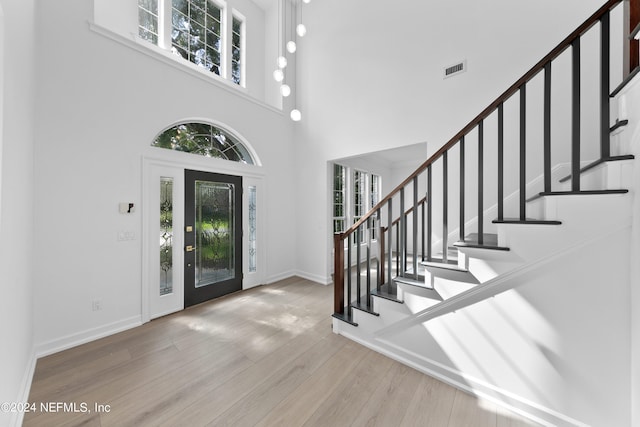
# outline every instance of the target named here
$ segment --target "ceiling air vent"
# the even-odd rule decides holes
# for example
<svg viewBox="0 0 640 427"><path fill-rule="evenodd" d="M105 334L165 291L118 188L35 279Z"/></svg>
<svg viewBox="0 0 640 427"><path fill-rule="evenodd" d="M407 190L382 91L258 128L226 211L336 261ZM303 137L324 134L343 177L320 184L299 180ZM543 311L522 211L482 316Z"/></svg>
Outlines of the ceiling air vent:
<svg viewBox="0 0 640 427"><path fill-rule="evenodd" d="M443 78L448 78L459 74L466 71L467 67L466 64L466 60L464 60L457 63L455 64L444 68Z"/></svg>

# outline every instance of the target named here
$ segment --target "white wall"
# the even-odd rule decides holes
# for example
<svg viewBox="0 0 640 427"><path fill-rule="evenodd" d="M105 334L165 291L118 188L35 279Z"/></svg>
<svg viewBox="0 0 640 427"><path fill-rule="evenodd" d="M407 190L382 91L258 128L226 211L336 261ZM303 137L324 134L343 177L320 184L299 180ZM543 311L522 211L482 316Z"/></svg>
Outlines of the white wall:
<svg viewBox="0 0 640 427"><path fill-rule="evenodd" d="M0 231L0 322L3 326L3 343L0 349L0 402L15 402L26 401L35 362L33 355L33 272L36 261L33 252L33 194L34 104L35 97L34 68L36 64L34 50L34 2L26 0L1 0L0 5L0 63L2 67L1 110L0 145L2 153L0 168L0 196L1 200ZM18 422L21 417L17 414L0 411L0 425L11 425ZM16 38L10 35L20 34L19 43Z"/></svg>
<svg viewBox="0 0 640 427"><path fill-rule="evenodd" d="M158 156L158 149L149 146L153 139L161 130L179 121L190 119L207 119L224 124L245 138L256 151L262 162L259 172L264 175L268 196L266 203L266 239L261 244L267 245L267 280L290 275L295 271L295 241L292 232L286 232L295 221L291 197L295 181L291 166L294 155L291 121L279 111L249 96L238 96L233 88L211 83L178 67L136 50L135 45L117 37L110 38L88 28L93 15L89 2L77 1L64 3L41 2L38 9L38 24L42 28L38 42L38 63L47 65L38 68L39 98L37 113L38 126L35 156L35 231L36 235L35 254L38 264L35 274L35 339L40 352L47 352L137 323L141 315L142 216L140 211L126 216L118 213L118 202L135 202L139 207L142 200L142 156ZM133 232L136 237L133 241L116 241L119 230ZM91 311L91 299L102 299L103 311Z"/></svg>
<svg viewBox="0 0 640 427"><path fill-rule="evenodd" d="M321 206L325 199L316 196L326 190L326 160L344 157L426 141L437 146L444 143L582 22L602 4L600 0L557 2L547 0L542 2L482 1L461 0L436 3L404 0L392 3L358 0L349 2L327 1L309 3L304 15L308 32L298 48L298 101L305 119L297 125L299 216L309 218L299 223L299 246L298 268L316 275L327 275L327 248L320 245L308 248L307 241L326 241L330 222ZM442 68L461 59L467 59L468 71L455 78L442 80Z"/></svg>
<svg viewBox="0 0 640 427"><path fill-rule="evenodd" d="M637 165L640 158L640 102L640 79L637 75L633 82L628 85L620 99L622 110L628 112L621 118L629 120L629 128L621 134L621 139L627 142L622 145L629 148L628 152L636 157L632 181L635 185L630 189L634 195L633 210L635 214L632 225L630 253L630 265L631 269L630 277L631 343L631 378L632 425L640 425L640 265L637 261L640 257L640 169Z"/></svg>
<svg viewBox="0 0 640 427"><path fill-rule="evenodd" d="M273 24L271 15L266 19L264 10L251 0L227 0L225 3L227 15L226 23L230 21L232 10L238 11L245 19L245 40L246 56L251 59L245 63L246 92L256 99L268 102L272 105L279 106L274 98L265 94L265 90L273 93L274 80L265 78L266 55L274 56L274 60L269 62L275 65L275 57L273 50L275 46L271 45L275 28L271 31L264 24ZM127 39L134 40L138 34L138 18L137 2L126 0L93 0L93 12L89 20L97 25L110 30ZM270 8L267 13L273 14Z"/></svg>
<svg viewBox="0 0 640 427"><path fill-rule="evenodd" d="M607 227L614 227L618 230L602 237L600 228L593 234L579 238L582 242L544 264L509 279L500 293L486 292L482 301L463 307L455 307L438 317L423 323L416 321L400 330L366 336L366 325L388 326L404 316L419 312L425 305L407 292L403 296L407 303L399 308L391 308L377 299L375 309L381 312L380 320L365 319L365 315L357 314L358 328L344 328L345 332L363 340L368 345L415 368L458 387L545 421L547 426L636 426L630 419L631 400L629 374L631 332L629 326L629 260L624 256L630 241L630 228L608 222ZM438 279L436 287L442 294L455 290L456 283ZM403 310L403 314L390 312Z"/></svg>

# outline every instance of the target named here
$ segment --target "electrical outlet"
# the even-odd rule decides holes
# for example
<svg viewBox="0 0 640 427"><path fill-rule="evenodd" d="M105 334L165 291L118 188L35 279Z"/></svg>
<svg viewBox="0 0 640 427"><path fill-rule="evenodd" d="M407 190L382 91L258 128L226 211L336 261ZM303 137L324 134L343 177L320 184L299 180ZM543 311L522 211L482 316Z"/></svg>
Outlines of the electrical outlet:
<svg viewBox="0 0 640 427"><path fill-rule="evenodd" d="M94 299L92 302L92 311L101 311L102 309L102 301L99 299Z"/></svg>

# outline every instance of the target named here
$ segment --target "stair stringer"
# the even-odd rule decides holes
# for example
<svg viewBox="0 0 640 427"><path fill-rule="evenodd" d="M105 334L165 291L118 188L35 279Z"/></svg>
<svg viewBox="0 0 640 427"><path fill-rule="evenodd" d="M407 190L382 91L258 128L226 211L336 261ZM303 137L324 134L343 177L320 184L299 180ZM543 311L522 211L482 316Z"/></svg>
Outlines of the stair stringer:
<svg viewBox="0 0 640 427"><path fill-rule="evenodd" d="M628 314L620 311L628 292L624 279L609 285L610 295L604 293L602 281L587 282L595 275L586 269L576 276L573 272L586 261L603 260L620 272L628 272L628 260L620 256L629 237L630 224L626 223L598 234L591 234L581 241L540 258L423 311L407 315L408 310L394 323L384 325L385 309L379 305L380 321L372 330L364 323L356 328L334 320L334 331L454 386L515 411L543 425L566 426L607 425L629 425L620 396L612 397L606 390L617 389L628 382L628 354L623 347L628 345ZM576 319L561 312L571 308ZM618 346L615 354L606 350L613 345ZM555 271L559 277L555 280L549 271ZM458 354L456 361L449 358L452 354ZM553 321L557 316L563 321Z"/></svg>

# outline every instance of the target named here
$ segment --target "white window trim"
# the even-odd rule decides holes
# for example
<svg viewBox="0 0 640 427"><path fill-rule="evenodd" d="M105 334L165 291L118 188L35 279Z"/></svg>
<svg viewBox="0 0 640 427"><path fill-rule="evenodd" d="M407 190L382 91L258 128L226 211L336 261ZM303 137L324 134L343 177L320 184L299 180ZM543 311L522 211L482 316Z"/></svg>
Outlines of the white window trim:
<svg viewBox="0 0 640 427"><path fill-rule="evenodd" d="M225 2L217 0L208 0L221 10L221 21L220 36L224 45L223 49L220 53L220 75L204 69L186 59L171 52L172 46L171 38L172 26L172 0L158 0L159 15L158 13L159 25L158 43L157 47L166 52L177 62L185 62L194 67L208 76L221 80L236 87L239 87L246 90L246 86L236 84L230 79L231 73L230 54L229 54L231 46L230 42L232 27L229 23L231 22L231 13ZM155 46L153 43L143 39L136 35L137 40Z"/></svg>
<svg viewBox="0 0 640 427"><path fill-rule="evenodd" d="M246 89L246 32L247 20L245 16L235 9L231 9L231 16L230 23L231 21L230 35L228 43L229 47L229 59L228 63L229 67L229 80L233 83L231 79L232 73L233 53L232 55L233 33L233 19L237 19L241 22L240 39L240 69L241 77L239 86Z"/></svg>
<svg viewBox="0 0 640 427"><path fill-rule="evenodd" d="M351 181L349 189L349 197L351 202L350 219L349 217L351 227L352 225L366 214L371 209L368 209L368 191L369 177L370 173L357 168L349 168L350 172ZM360 200L359 204L362 211L360 215L356 215L356 207L357 205L355 200L356 194L356 174L360 175ZM360 235L360 244L365 244L367 239L366 232ZM356 240L357 232L354 236L354 241Z"/></svg>
<svg viewBox="0 0 640 427"><path fill-rule="evenodd" d="M348 211L349 207L348 192L349 179L348 178L348 167L338 163L333 163L331 170L332 174L331 191L331 199L332 203L331 210L332 214L331 218L331 228L332 232L335 232L335 221L339 220L343 222L345 227L348 223L348 217L349 219ZM344 179L342 191L343 197L343 216L339 217L335 216L335 210L334 193L336 192L335 185L335 166L339 166L343 168L344 174Z"/></svg>
<svg viewBox="0 0 640 427"><path fill-rule="evenodd" d="M334 220L339 219L343 219L346 229L350 228L355 222L355 204L354 200L355 190L355 172L363 173L363 187L364 191L362 204L363 208L363 215L370 211L371 191L370 186L371 180L371 176L374 175L378 177L378 198L382 192L382 178L380 174L355 167L349 166L336 162L332 162L331 173L332 173L331 184L331 225L332 234L334 231ZM342 166L345 170L344 208L345 217L340 218L333 216L335 209L333 202L334 182L334 165ZM371 242L376 242L378 239L372 239L369 233L364 233L361 237L360 245L366 245L367 239L371 239ZM348 241L352 239L345 239L345 247Z"/></svg>
<svg viewBox="0 0 640 427"><path fill-rule="evenodd" d="M180 156L181 153L168 150L160 150L168 153L156 152L142 155L143 216L143 236L142 240L143 264L141 292L142 298L142 309L141 322L145 323L151 320L151 299L155 292L154 274L157 270L157 265L153 260L151 254L155 251L158 240L156 230L159 222L155 220L153 213L157 208L153 195L158 170L162 171L161 175L174 177L174 213L174 266L178 266L174 283L174 294L168 294L174 298L174 305L166 309L165 313L174 312L183 308L184 279L182 266L184 262L183 256L184 232L180 224L184 222L180 215L184 210L183 178L185 169L191 169L242 176L243 180L243 206L246 206L247 188L251 185L256 186L258 191L257 210L262 213L257 216L257 243L258 253L257 264L258 268L256 272L249 274L247 266L248 260L248 232L244 232L243 241L243 271L245 275L243 281L243 289L247 289L267 282L267 273L268 269L266 249L266 242L269 236L265 221L265 204L268 199L268 182L264 171L255 166L220 159L191 156ZM248 209L243 209L243 227L248 223Z"/></svg>

